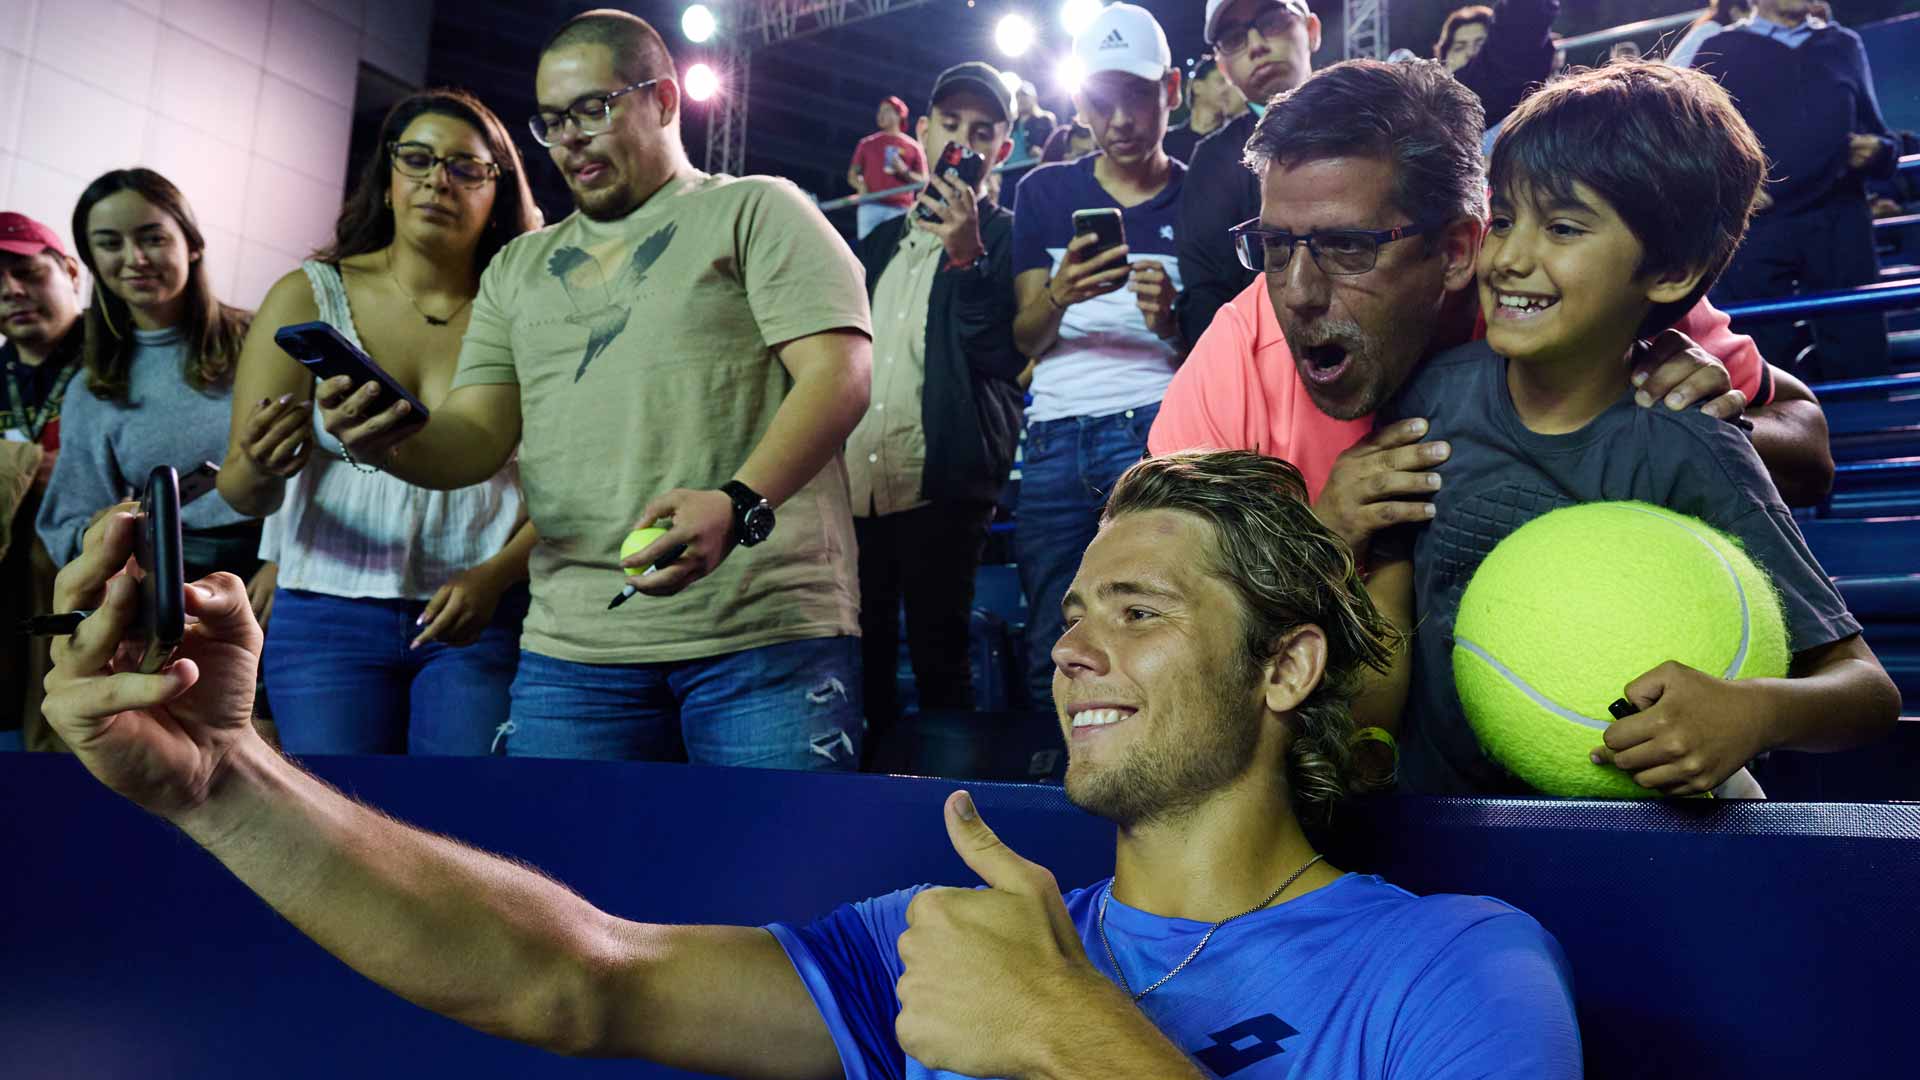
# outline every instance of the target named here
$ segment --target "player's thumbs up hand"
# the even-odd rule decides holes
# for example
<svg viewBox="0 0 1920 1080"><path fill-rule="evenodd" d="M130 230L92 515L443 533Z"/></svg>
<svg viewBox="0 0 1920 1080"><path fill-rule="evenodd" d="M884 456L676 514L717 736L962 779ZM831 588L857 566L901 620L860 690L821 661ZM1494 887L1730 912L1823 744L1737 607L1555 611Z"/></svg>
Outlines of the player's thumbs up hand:
<svg viewBox="0 0 1920 1080"><path fill-rule="evenodd" d="M907 907L907 928L896 943L903 972L895 988L902 1007L895 1028L903 1050L925 1065L971 1076L1026 1076L1035 1072L1033 1056L1048 1035L1046 1019L1083 1011L1088 998L1112 993L1112 986L1092 968L1051 872L1013 852L981 819L969 795L962 790L946 800L944 818L951 843L961 858L989 887L982 889L934 888L918 893Z"/></svg>
<svg viewBox="0 0 1920 1080"><path fill-rule="evenodd" d="M1023 857L1006 845L980 817L969 793L960 791L950 796L945 805L945 824L955 851L973 872L990 888L1039 901L1046 912L1049 924L1060 944L1078 946L1078 939L1066 910L1054 875L1046 868Z"/></svg>

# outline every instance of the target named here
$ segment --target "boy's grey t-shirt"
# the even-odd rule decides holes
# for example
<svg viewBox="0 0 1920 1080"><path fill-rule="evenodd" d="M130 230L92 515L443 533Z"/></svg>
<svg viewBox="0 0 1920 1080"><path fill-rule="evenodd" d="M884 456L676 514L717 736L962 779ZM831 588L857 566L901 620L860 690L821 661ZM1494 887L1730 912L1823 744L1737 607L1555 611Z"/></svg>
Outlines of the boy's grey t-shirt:
<svg viewBox="0 0 1920 1080"><path fill-rule="evenodd" d="M1539 435L1522 425L1506 388L1507 362L1483 341L1457 347L1424 362L1398 396L1376 414L1379 426L1417 415L1430 419L1430 439L1446 439L1452 447L1432 522L1383 539L1383 551L1411 546L1417 604L1412 679L1401 744L1400 775L1404 789L1427 794L1527 793L1531 790L1482 752L1458 702L1452 672L1453 623L1465 587L1480 563L1498 542L1527 521L1562 506L1595 501L1640 500L1696 517L1735 537L1780 590L1791 649L1796 653L1856 635L1861 628L1809 551L1744 430L1694 409L1640 408L1629 391L1582 430L1566 435Z"/></svg>

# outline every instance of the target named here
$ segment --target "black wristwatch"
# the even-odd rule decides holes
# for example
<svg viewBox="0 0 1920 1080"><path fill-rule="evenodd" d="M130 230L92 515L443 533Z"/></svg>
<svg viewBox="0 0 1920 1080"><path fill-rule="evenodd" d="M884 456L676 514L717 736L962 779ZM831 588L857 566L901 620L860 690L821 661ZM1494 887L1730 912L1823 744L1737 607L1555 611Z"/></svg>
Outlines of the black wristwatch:
<svg viewBox="0 0 1920 1080"><path fill-rule="evenodd" d="M721 486L720 490L730 497L733 508L733 535L736 543L744 547L755 546L769 537L775 525L775 513L769 501L739 480L731 480Z"/></svg>

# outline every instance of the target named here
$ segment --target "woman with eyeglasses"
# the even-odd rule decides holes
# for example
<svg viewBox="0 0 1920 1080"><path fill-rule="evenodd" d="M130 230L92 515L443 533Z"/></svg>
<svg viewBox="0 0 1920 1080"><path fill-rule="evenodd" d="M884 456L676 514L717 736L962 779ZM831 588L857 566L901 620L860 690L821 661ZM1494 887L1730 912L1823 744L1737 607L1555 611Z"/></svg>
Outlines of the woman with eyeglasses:
<svg viewBox="0 0 1920 1080"><path fill-rule="evenodd" d="M62 447L35 525L55 564L64 565L79 553L85 529L106 509L144 492L151 470L165 464L184 474L224 454L234 368L251 315L221 302L212 288L202 232L184 194L163 176L145 168L109 171L91 183L78 200L71 223L79 254L93 282L93 300L85 315L81 374L66 397L61 418ZM250 579L258 568L259 525L211 492L182 507L182 554L188 581L221 570Z"/></svg>
<svg viewBox="0 0 1920 1080"><path fill-rule="evenodd" d="M322 320L360 348L432 411L448 393L481 271L507 241L541 224L517 151L496 115L464 91L437 89L414 94L392 107L378 143L339 217L334 243L279 280L264 301L240 359L220 490L239 510L268 517L261 553L279 564L262 664L268 697L284 747L294 753L487 754L505 722L526 601L527 560L534 542L512 464L484 483L444 493L415 487L350 457L316 422L313 377L273 341L282 326Z"/></svg>

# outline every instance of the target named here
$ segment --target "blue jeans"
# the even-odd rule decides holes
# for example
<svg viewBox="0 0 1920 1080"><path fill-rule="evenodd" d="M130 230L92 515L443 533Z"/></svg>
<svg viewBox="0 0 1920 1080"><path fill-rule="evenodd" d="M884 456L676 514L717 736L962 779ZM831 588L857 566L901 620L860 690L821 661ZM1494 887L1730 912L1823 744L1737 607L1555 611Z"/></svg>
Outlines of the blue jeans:
<svg viewBox="0 0 1920 1080"><path fill-rule="evenodd" d="M408 644L422 629L413 622L426 607L424 601L343 597L291 589L277 589L261 663L269 704L285 750L294 754L374 754L485 755L492 752L497 732L508 720L509 692L518 662L520 629L529 601L524 583L504 593L491 624L473 644L458 648L435 641L409 651Z"/></svg>
<svg viewBox="0 0 1920 1080"><path fill-rule="evenodd" d="M509 756L613 760L689 761L695 764L772 768L853 770L857 767L863 735L859 638L841 636L781 643L702 659L662 663L585 664L524 651L512 690L512 715L505 747Z"/></svg>
<svg viewBox="0 0 1920 1080"><path fill-rule="evenodd" d="M1025 634L1029 699L1036 709L1051 709L1054 666L1050 651L1062 633L1061 602L1097 529L1100 513L1118 477L1146 455L1148 434L1160 405L1154 404L1105 415L1028 423L1016 514L1015 545L1020 578L1029 608Z"/></svg>

